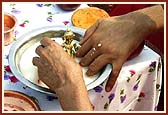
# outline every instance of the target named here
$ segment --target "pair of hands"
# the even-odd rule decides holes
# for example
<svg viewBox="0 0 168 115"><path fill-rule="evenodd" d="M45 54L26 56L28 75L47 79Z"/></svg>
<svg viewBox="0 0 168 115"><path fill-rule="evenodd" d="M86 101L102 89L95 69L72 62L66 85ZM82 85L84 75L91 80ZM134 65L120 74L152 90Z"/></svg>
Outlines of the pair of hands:
<svg viewBox="0 0 168 115"><path fill-rule="evenodd" d="M77 57L81 57L80 65L73 60L63 49L62 47L53 41L49 38L45 38L41 41L41 45L36 49L36 53L41 57L33 57L33 64L38 67L38 71L39 77L44 83L50 87L50 89L56 92L62 106L64 110L93 110L87 92L84 82L83 77L81 66L89 66L87 73L89 75L95 74L107 64L112 64L112 71L109 76L106 86L106 91L110 91L115 83L120 71L123 64L138 47L142 42L148 35L164 26L163 18L164 16L162 7L159 5L144 9L130 13L125 15L103 19L98 21L86 31L84 37L80 43L82 46L78 51L76 55Z"/></svg>
<svg viewBox="0 0 168 115"><path fill-rule="evenodd" d="M145 33L138 31L142 29L144 30L143 26L137 26L136 23L125 16L121 17L113 17L102 19L98 21L92 26L87 30L83 38L80 43L82 46L78 51L76 55L77 57L81 57L80 66L89 66L87 73L90 76L95 74L103 68L107 64L112 64L112 70L109 76L106 86L106 91L110 91L115 83L123 64L128 58L131 54L139 45L143 40L144 34ZM44 38L41 42L42 46L40 46L36 49L36 53L41 57L35 57L33 60L33 64L38 67L38 71L40 79L45 83L53 90L60 88L68 84L75 84L77 80L79 85L85 85L82 76L82 70L78 63L75 62L58 44L48 38Z"/></svg>

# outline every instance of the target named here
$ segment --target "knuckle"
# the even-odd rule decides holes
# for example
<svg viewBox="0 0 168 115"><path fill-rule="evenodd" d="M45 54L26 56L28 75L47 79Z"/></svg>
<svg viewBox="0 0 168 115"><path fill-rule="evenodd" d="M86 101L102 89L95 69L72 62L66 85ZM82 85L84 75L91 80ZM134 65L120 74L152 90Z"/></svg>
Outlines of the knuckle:
<svg viewBox="0 0 168 115"><path fill-rule="evenodd" d="M90 42L93 44L95 41L94 37L95 38L96 38L95 35L92 35L90 38Z"/></svg>
<svg viewBox="0 0 168 115"><path fill-rule="evenodd" d="M97 22L101 23L106 19L102 18L97 20L99 21Z"/></svg>
<svg viewBox="0 0 168 115"><path fill-rule="evenodd" d="M115 50L115 48L107 47L107 52L111 53L115 53L116 48Z"/></svg>

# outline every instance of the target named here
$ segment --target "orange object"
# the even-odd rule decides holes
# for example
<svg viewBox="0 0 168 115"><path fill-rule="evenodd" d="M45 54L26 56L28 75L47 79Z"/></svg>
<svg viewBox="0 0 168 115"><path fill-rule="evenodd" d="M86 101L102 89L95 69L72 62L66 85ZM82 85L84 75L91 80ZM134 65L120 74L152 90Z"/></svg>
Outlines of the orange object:
<svg viewBox="0 0 168 115"><path fill-rule="evenodd" d="M8 13L5 13L4 16L4 45L9 45L14 39L14 30L16 26L17 21L15 17L12 15Z"/></svg>
<svg viewBox="0 0 168 115"><path fill-rule="evenodd" d="M89 8L84 8L76 10L72 16L71 21L72 19L72 24L77 27L84 28L82 29L87 29L95 23L98 19L102 18L106 18L110 17L108 13L104 10L99 8L93 7L87 7Z"/></svg>
<svg viewBox="0 0 168 115"><path fill-rule="evenodd" d="M5 90L4 93L4 111L40 111L40 108L34 99L27 95L17 91L7 90Z"/></svg>

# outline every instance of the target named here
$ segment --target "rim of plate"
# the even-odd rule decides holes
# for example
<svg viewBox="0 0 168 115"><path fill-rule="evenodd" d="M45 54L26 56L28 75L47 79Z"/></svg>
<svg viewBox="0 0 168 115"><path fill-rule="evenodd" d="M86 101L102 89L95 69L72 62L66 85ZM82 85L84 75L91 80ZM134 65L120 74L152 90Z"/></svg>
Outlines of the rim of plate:
<svg viewBox="0 0 168 115"><path fill-rule="evenodd" d="M81 34L83 36L85 32L85 30L83 29L72 26L62 26L57 25L53 26L47 26L35 29L28 32L19 37L12 45L9 51L9 65L13 74L15 75L18 80L32 89L33 89L40 92L52 95L55 95L55 92L50 90L50 89L40 86L26 79L18 69L17 69L15 61L15 56L19 47L20 47L25 43L32 37L34 37L31 35L35 35L46 32L46 31L55 30L67 30L65 29L69 28L76 33ZM95 87L101 84L109 75L112 69L112 68L111 64L107 64L107 65L104 69L100 76L95 80L86 86L87 88L87 90L93 89Z"/></svg>

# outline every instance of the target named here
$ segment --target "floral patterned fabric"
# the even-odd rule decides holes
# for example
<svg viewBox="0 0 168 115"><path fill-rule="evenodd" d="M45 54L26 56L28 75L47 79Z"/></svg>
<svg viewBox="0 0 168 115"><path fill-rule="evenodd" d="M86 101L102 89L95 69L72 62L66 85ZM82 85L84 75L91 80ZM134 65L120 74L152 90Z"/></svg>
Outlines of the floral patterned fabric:
<svg viewBox="0 0 168 115"><path fill-rule="evenodd" d="M131 60L127 61L123 66L120 73L118 78L111 92L106 92L105 89L106 80L100 85L88 91L89 96L92 103L95 111L153 111L157 110L157 106L160 94L161 88L162 74L162 68L160 56L151 49L145 46L143 50L140 55ZM56 5L52 4L47 4L25 3L3 3L3 10L16 16L17 20L18 20L16 29L15 30L15 40L25 33L31 30L45 26L54 25L64 25L66 26L71 25L71 16L74 11L63 11L59 9ZM56 97L39 92L34 90L23 84L19 81L17 79L12 73L9 66L8 61L8 57L10 48L12 44L4 47L4 55L3 53L4 61L4 89L7 90L7 89L19 91L24 93L35 98L40 106L41 110L46 111L60 111L62 110L60 106L59 102ZM89 7L85 4L83 4L78 8L85 7Z"/></svg>

